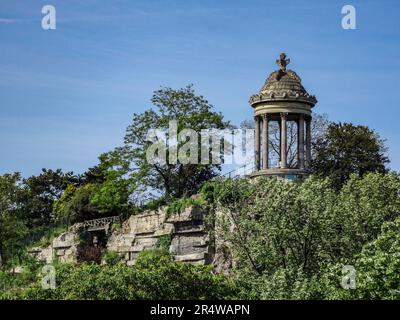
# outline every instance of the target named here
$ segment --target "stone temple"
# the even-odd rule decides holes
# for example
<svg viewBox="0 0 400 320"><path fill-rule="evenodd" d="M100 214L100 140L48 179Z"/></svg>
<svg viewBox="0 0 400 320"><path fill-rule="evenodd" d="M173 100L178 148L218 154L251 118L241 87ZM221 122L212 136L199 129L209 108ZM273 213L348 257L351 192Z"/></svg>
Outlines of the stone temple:
<svg viewBox="0 0 400 320"><path fill-rule="evenodd" d="M301 79L294 71L285 69L290 61L283 52L276 62L279 67L279 70L272 72L267 79L258 94L251 96L250 103L254 109L255 115L255 167L251 177L262 176L278 176L289 179L298 178L307 175L309 171L311 155L311 129L312 109L317 102L316 97L308 93L301 84ZM278 157L278 161L276 166L271 166L271 132L270 128L273 121L277 122L279 130ZM291 142L295 141L297 146L295 153L296 162L289 165L287 159L289 150L288 141L288 134L287 129L290 121L296 128L295 134Z"/></svg>

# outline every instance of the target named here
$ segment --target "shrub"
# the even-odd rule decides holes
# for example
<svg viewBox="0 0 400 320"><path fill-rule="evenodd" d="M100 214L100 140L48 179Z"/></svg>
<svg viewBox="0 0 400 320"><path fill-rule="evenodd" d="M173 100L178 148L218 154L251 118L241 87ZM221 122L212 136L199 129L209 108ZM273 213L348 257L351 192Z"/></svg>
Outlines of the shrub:
<svg viewBox="0 0 400 320"><path fill-rule="evenodd" d="M39 279L20 291L14 293L13 298L24 299L118 299L122 300L129 299L224 299L236 297L237 289L233 281L221 275L216 275L211 272L211 267L193 265L174 262L171 256L160 250L150 250L141 252L134 267L123 264L107 265L102 266L90 263L74 264L62 264L56 265L56 290L43 290Z"/></svg>
<svg viewBox="0 0 400 320"><path fill-rule="evenodd" d="M167 208L167 217L168 217L174 214L179 214L185 210L187 208L193 205L197 205L202 206L205 202L205 200L201 197L196 198L192 197L186 198L187 197L183 198L176 199L169 203L168 207Z"/></svg>
<svg viewBox="0 0 400 320"><path fill-rule="evenodd" d="M108 265L109 265L113 266L123 261L124 259L123 255L117 252L113 251L106 251L103 255L102 260Z"/></svg>
<svg viewBox="0 0 400 320"><path fill-rule="evenodd" d="M400 287L400 281L396 274L400 274L400 263L396 260L399 254L394 230L395 226L390 223L400 215L400 180L397 174L387 174L371 173L362 177L352 176L340 191L336 191L329 179L322 179L312 176L302 181L288 181L272 178L221 180L210 183L202 190L220 214L214 215L216 223L215 231L219 237L230 244L230 249L235 261L233 271L243 289L241 294L247 293L250 298L327 298L331 299L395 297ZM354 265L360 278L358 290L345 290L340 286L342 277L342 265ZM380 233L381 225L391 226L391 238ZM367 279L373 279L369 285ZM369 287L374 289L367 293Z"/></svg>
<svg viewBox="0 0 400 320"><path fill-rule="evenodd" d="M156 243L157 248L158 248L163 251L168 252L172 241L172 234L167 234L160 236L157 240L157 245Z"/></svg>

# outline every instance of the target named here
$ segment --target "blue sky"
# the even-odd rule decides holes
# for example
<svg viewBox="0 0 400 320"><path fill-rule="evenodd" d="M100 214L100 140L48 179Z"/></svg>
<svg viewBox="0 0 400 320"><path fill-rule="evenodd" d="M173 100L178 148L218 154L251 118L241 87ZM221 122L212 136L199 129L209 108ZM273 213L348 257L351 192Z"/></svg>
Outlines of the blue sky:
<svg viewBox="0 0 400 320"><path fill-rule="evenodd" d="M96 164L98 155L122 144L125 129L134 112L141 112L150 106L151 93L162 85L177 88L193 83L196 91L204 96L231 121L237 124L252 117L252 109L248 103L248 98L259 90L268 74L276 69L275 60L281 52L286 52L291 61L290 67L300 75L307 90L320 100L314 111L327 114L331 120L369 125L387 140L392 169L400 171L400 101L400 1L392 1L243 1L167 1L89 0L47 1L1 0L0 8L0 173L19 171L25 176L39 173L42 168L61 168L79 173ZM47 4L55 5L57 12L57 30L44 31L41 27L41 7ZM357 30L345 30L341 28L341 7L347 3L355 6L357 14Z"/></svg>

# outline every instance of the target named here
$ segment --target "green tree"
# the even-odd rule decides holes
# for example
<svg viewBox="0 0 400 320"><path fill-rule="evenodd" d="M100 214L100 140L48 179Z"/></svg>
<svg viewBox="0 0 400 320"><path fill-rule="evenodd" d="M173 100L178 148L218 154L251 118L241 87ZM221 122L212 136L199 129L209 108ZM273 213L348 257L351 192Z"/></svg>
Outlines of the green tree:
<svg viewBox="0 0 400 320"><path fill-rule="evenodd" d="M370 299L374 300L385 299L389 299L396 300L400 299L400 217L392 221L387 221L381 226L381 231L375 239L364 245L363 249L351 263L345 260L340 263L328 265L323 271L320 277L317 285L313 287L314 295L327 299ZM354 267L355 273L355 288L351 289L345 289L340 285L344 275L342 271L343 265L350 265Z"/></svg>
<svg viewBox="0 0 400 320"><path fill-rule="evenodd" d="M398 174L392 173L388 174L372 173L368 173L361 178L353 174L340 191L335 205L333 209L332 222L332 226L327 235L331 240L331 251L334 257L346 259L347 263L353 262L355 257L366 243L371 241L377 237L380 232L382 224L387 221L392 221L400 215L400 178Z"/></svg>
<svg viewBox="0 0 400 320"><path fill-rule="evenodd" d="M271 178L223 180L209 182L202 188L203 196L213 204L217 214L213 216L216 236L219 244L225 245L224 259L233 261L233 272L238 280L244 298L290 299L305 298L352 298L354 294L340 287L342 264L355 265L358 273L360 263L359 256L364 247L379 236L383 224L397 219L400 215L400 177L396 174L369 173L361 177L353 174L340 191L336 191L329 178L322 179L317 176L312 176L303 181L288 181ZM369 262L366 256L362 261Z"/></svg>
<svg viewBox="0 0 400 320"><path fill-rule="evenodd" d="M0 265L7 263L14 255L18 255L24 246L24 238L28 231L20 203L20 198L22 191L22 183L20 173L15 173L13 174L7 174L0 176Z"/></svg>
<svg viewBox="0 0 400 320"><path fill-rule="evenodd" d="M126 177L126 173L129 168L128 162L116 157L112 154L108 153L99 156L100 164L91 170L91 181L96 182L97 187L91 201L93 205L97 206L100 212L106 212L110 215L119 215L124 217L129 215L133 206L131 203L130 196L134 191L136 186L132 182L133 180Z"/></svg>
<svg viewBox="0 0 400 320"><path fill-rule="evenodd" d="M87 184L77 187L73 185L69 185L60 199L55 202L54 209L55 220L68 221L69 225L81 221L97 218L99 217L99 208L95 205L92 202L93 197L96 193L99 187L98 185L94 184Z"/></svg>
<svg viewBox="0 0 400 320"><path fill-rule="evenodd" d="M336 195L333 191L329 180L323 180L311 177L303 183L282 181L276 178L262 178L252 181L244 179L213 182L214 186L213 196L221 213L216 218L216 232L219 233L219 238L228 242L235 260L235 265L240 271L258 275L274 273L277 269L282 268L311 273L319 269L320 264L326 262L329 258L323 250L327 247L325 233L329 226L330 219L336 199Z"/></svg>
<svg viewBox="0 0 400 320"><path fill-rule="evenodd" d="M102 163L90 168L80 176L80 180L82 184L93 183L102 183L106 181L106 173L107 169L103 163Z"/></svg>
<svg viewBox="0 0 400 320"><path fill-rule="evenodd" d="M215 176L221 166L217 164L184 164L178 161L174 163L168 161L166 164L150 164L146 158L146 150L153 142L146 140L149 130L158 129L168 129L170 121L176 121L178 134L185 128L194 129L198 134L203 129L224 129L230 127L228 122L223 121L223 116L219 113L212 111L213 107L201 96L197 96L191 86L177 90L165 88L155 91L151 100L155 108L150 109L141 114L134 114L131 125L127 128L124 147L115 149L109 157L119 158L119 168L124 167L129 177L131 186L135 189L137 194L143 195L147 191L160 193L167 198L186 196L195 193L203 182ZM167 150L166 159L169 159L169 150ZM180 147L184 142L179 142ZM200 142L198 147L200 151Z"/></svg>
<svg viewBox="0 0 400 320"><path fill-rule="evenodd" d="M56 220L60 221L66 220L71 223L108 216L117 215L125 216L129 214L131 207L129 199L131 183L125 176L127 162L125 162L111 153L107 153L99 156L99 164L89 169L79 177L79 184L69 184L60 198L54 202L54 208L53 213Z"/></svg>
<svg viewBox="0 0 400 320"><path fill-rule="evenodd" d="M383 141L377 133L365 126L360 125L356 126L349 123L331 123L328 128L326 135L319 138L314 145L315 152L315 156L312 162L312 171L323 176L330 176L333 180L337 190L348 180L351 174L355 174L362 176L369 172L387 172L386 165L389 161L385 155L386 149Z"/></svg>
<svg viewBox="0 0 400 320"><path fill-rule="evenodd" d="M364 247L362 251L359 259L356 265L358 292L359 297L365 299L391 299L400 300L400 218L398 218L391 222L387 222L382 225L382 231L376 239Z"/></svg>
<svg viewBox="0 0 400 320"><path fill-rule="evenodd" d="M61 169L54 170L42 169L41 175L33 176L23 180L25 193L21 199L21 203L23 207L24 214L28 221L29 228L48 226L51 222L54 202L60 198L68 185L79 185L79 178L71 172L63 173Z"/></svg>

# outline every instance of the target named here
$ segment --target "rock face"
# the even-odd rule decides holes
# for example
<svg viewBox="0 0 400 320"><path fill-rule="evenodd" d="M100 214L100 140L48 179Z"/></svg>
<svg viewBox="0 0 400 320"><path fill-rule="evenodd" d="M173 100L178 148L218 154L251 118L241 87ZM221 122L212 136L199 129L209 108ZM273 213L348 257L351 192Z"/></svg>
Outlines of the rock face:
<svg viewBox="0 0 400 320"><path fill-rule="evenodd" d="M173 224L173 234L170 247L170 251L175 257L175 261L183 261L195 264L210 264L212 261L214 252L214 248L210 242L209 236L205 229L204 222L204 218L205 212L198 206L190 206L180 214L175 214L168 218L166 222Z"/></svg>
<svg viewBox="0 0 400 320"><path fill-rule="evenodd" d="M110 251L114 251L125 254L125 259L128 264L133 264L139 252L145 249L156 248L159 237L171 234L174 226L166 222L166 214L164 209L160 209L156 211L149 211L139 215L132 215L128 220L124 222L121 229L113 232L110 236L107 242L107 249Z"/></svg>
<svg viewBox="0 0 400 320"><path fill-rule="evenodd" d="M77 233L67 232L61 235L57 238L53 240L53 246L54 254L60 262L76 262L76 258L77 250L79 243Z"/></svg>
<svg viewBox="0 0 400 320"><path fill-rule="evenodd" d="M66 232L55 238L49 246L45 248L36 247L29 250L30 254L35 257L39 260L49 264L55 259L61 262L76 262L76 256L78 244L78 237L76 233L72 232Z"/></svg>
<svg viewBox="0 0 400 320"><path fill-rule="evenodd" d="M205 229L204 224L205 210L198 206L190 206L178 214L174 214L168 217L166 208L161 208L155 211L148 211L138 215L133 215L127 220L122 225L119 229L111 231L108 235L106 246L107 250L117 252L123 255L128 265L134 264L137 257L138 253L144 250L159 247L161 240L168 245L169 241L169 250L174 257L176 261L180 261L195 264L208 264L212 263L214 252L214 248L210 243L208 233ZM77 230L72 226L69 231L56 238L48 248L33 248L29 251L32 255L47 263L51 263L55 257L62 262L76 262L77 258L77 249L79 245Z"/></svg>
<svg viewBox="0 0 400 320"><path fill-rule="evenodd" d="M209 264L212 260L213 248L210 244L208 235L204 228L204 216L205 212L198 206L190 206L180 213L167 217L166 209L162 208L156 211L151 211L138 215L132 216L125 222L120 230L112 233L107 242L107 250L114 251L125 254L125 258L128 264L133 264L139 252L145 249L154 248L158 247L160 238L165 236L171 240L169 249L176 261L189 262L195 264Z"/></svg>
<svg viewBox="0 0 400 320"><path fill-rule="evenodd" d="M37 260L45 262L46 264L50 264L53 260L53 250L52 245L50 245L46 248L38 247L34 247L29 250L28 253L32 256L36 258Z"/></svg>

